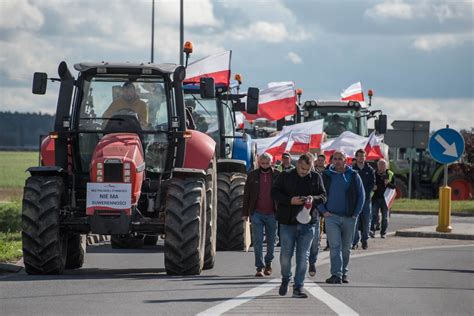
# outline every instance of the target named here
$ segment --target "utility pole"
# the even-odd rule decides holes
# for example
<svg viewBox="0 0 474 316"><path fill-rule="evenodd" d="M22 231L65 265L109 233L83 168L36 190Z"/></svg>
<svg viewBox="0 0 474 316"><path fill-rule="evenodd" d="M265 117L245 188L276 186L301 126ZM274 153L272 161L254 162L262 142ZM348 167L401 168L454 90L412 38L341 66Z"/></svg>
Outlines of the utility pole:
<svg viewBox="0 0 474 316"><path fill-rule="evenodd" d="M155 62L154 61L154 18L155 4L155 0L152 0L152 15L151 32L151 63Z"/></svg>
<svg viewBox="0 0 474 316"><path fill-rule="evenodd" d="M183 4L183 0L180 0L180 42L179 51L180 61L180 65L184 65L183 44L184 46L184 25Z"/></svg>

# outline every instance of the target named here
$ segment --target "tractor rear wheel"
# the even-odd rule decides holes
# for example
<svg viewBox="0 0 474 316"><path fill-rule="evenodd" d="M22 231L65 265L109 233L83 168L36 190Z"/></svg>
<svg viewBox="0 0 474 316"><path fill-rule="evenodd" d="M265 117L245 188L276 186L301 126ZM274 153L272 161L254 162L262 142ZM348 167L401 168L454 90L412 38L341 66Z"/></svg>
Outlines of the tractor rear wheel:
<svg viewBox="0 0 474 316"><path fill-rule="evenodd" d="M170 182L167 193L165 212L165 243L164 247L165 267L167 274L172 275L196 275L200 274L203 268L206 237L206 191L205 180L194 178L173 178Z"/></svg>
<svg viewBox="0 0 474 316"><path fill-rule="evenodd" d="M65 268L67 248L67 233L60 230L60 209L62 205L64 190L64 184L61 177L50 177L32 176L27 179L25 185L24 190L22 212L22 232L23 258L26 272L29 274L62 274Z"/></svg>
<svg viewBox="0 0 474 316"><path fill-rule="evenodd" d="M396 177L395 179L396 193L396 199L408 198L408 193L407 184L401 179Z"/></svg>
<svg viewBox="0 0 474 316"><path fill-rule="evenodd" d="M468 178L462 175L456 174L458 175L450 175L448 178L448 184L451 188L451 199L454 200L468 200L472 198L472 187L470 183Z"/></svg>
<svg viewBox="0 0 474 316"><path fill-rule="evenodd" d="M77 269L83 267L84 259L86 251L86 242L85 235L77 234L75 233L70 236L68 240L67 249L67 254L65 266L66 269Z"/></svg>
<svg viewBox="0 0 474 316"><path fill-rule="evenodd" d="M134 235L129 234L127 235L112 235L111 238L111 247L114 249L137 249L143 247L144 243L144 238L142 235L138 236L134 236Z"/></svg>
<svg viewBox="0 0 474 316"><path fill-rule="evenodd" d="M213 269L215 262L216 249L217 237L217 182L216 163L216 159L214 156L213 163L207 171L206 182L206 204L207 202L206 211L206 241L205 252L204 265L203 269Z"/></svg>
<svg viewBox="0 0 474 316"><path fill-rule="evenodd" d="M246 178L246 175L241 173L220 173L218 176L218 201L217 224L217 250L245 250L244 225L245 224L242 219L243 197Z"/></svg>

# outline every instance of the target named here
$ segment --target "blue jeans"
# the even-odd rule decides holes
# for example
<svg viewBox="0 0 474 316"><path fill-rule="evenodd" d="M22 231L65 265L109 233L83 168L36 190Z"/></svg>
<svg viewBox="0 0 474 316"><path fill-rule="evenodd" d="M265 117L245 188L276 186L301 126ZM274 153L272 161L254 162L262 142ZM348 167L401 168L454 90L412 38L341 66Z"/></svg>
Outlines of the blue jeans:
<svg viewBox="0 0 474 316"><path fill-rule="evenodd" d="M363 206L362 211L359 215L357 219L354 235L353 244L354 245L358 244L359 240L363 242L367 241L369 237L370 222L371 216L371 202L370 198L367 198ZM359 231L359 227L361 227L361 231Z"/></svg>
<svg viewBox="0 0 474 316"><path fill-rule="evenodd" d="M274 257L275 240L276 236L277 228L277 222L274 214L270 214L268 215L257 212L259 211L254 211L251 216L252 240L254 249L255 261L255 265L257 268L262 268L266 265L270 265ZM263 246L264 234L265 232L267 246L265 258L263 258Z"/></svg>
<svg viewBox="0 0 474 316"><path fill-rule="evenodd" d="M384 198L380 198L372 201L372 217L371 230L375 232L375 226L377 222L378 213L380 208L382 214L381 229L380 233L381 235L385 235L388 227L388 208L387 206Z"/></svg>
<svg viewBox="0 0 474 316"><path fill-rule="evenodd" d="M288 225L280 224L280 248L281 246L280 258L282 281L290 281L292 275L291 268L291 262L296 247L296 263L294 281L295 288L299 288L303 287L311 244L315 233L315 225L311 224L306 224Z"/></svg>
<svg viewBox="0 0 474 316"><path fill-rule="evenodd" d="M339 216L331 213L331 216L325 217L326 232L329 243L330 251L331 275L341 278L348 273L348 265L355 226L356 218Z"/></svg>
<svg viewBox="0 0 474 316"><path fill-rule="evenodd" d="M320 233L320 229L319 220L314 224L315 228L315 232L314 236L310 250L309 259L309 263L311 264L315 264L317 260L318 252L319 254Z"/></svg>

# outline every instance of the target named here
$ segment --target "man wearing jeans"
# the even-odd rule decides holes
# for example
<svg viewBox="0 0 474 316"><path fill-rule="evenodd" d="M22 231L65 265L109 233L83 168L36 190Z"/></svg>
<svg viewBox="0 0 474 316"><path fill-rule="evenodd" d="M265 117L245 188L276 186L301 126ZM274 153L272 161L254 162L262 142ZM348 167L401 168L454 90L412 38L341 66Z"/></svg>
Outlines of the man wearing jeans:
<svg viewBox="0 0 474 316"><path fill-rule="evenodd" d="M361 211L365 200L365 193L361 179L357 172L345 164L346 160L345 152L337 151L333 155L332 162L332 166L323 173L323 179L324 185L327 191L327 202L319 204L318 207L324 217L326 226L326 232L330 248L331 277L326 280L326 283L337 284L348 283L348 266L352 241L357 217Z"/></svg>
<svg viewBox="0 0 474 316"><path fill-rule="evenodd" d="M356 162L354 166L354 170L358 172L363 184L365 192L365 200L363 208L361 213L358 218L356 222L356 226L352 245L352 249L357 249L359 241L360 240L364 250L368 248L368 242L370 225L371 211L371 196L375 183L375 171L366 161L366 153L364 149L360 149L356 151L355 157ZM360 233L358 232L360 227Z"/></svg>
<svg viewBox="0 0 474 316"><path fill-rule="evenodd" d="M326 201L326 194L321 177L318 173L312 171L312 167L314 158L309 152L300 156L296 164L296 168L289 171L280 173L272 188L272 197L277 203L277 216L280 226L280 248L281 246L280 258L282 282L278 293L283 296L287 294L289 283L292 275L291 268L291 262L296 247L296 264L294 278L293 298L306 298L307 296L303 289L308 260L311 244L313 240L316 226L319 225L318 220L318 212L315 206ZM304 224L298 222L297 217L298 213L301 212L306 201L307 201L310 217L308 222Z"/></svg>
<svg viewBox="0 0 474 316"><path fill-rule="evenodd" d="M250 215L252 231L252 235L255 259L255 264L257 271L255 277L261 277L271 275L272 271L272 261L274 257L275 240L277 228L277 224L275 216L275 206L271 196L271 191L272 185L279 172L271 167L272 155L265 153L258 158L259 168L251 171L247 178L244 190L243 212L242 217L246 222ZM266 237L266 242L267 246L265 258L263 256L263 244L264 234Z"/></svg>

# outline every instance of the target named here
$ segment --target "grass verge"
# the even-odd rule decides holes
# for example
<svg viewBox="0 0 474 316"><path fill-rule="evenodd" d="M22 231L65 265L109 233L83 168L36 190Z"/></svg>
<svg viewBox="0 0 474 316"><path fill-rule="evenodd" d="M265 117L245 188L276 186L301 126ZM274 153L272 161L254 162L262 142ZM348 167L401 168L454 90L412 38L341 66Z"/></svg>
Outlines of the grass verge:
<svg viewBox="0 0 474 316"><path fill-rule="evenodd" d="M15 262L22 257L22 249L21 232L0 232L0 262Z"/></svg>
<svg viewBox="0 0 474 316"><path fill-rule="evenodd" d="M27 168L38 165L38 152L5 152L1 151L0 154L0 187L7 188L23 188L25 180L29 175L29 173L25 172Z"/></svg>
<svg viewBox="0 0 474 316"><path fill-rule="evenodd" d="M405 199L396 199L392 207L392 211L405 212L415 211L422 212L438 212L439 205L439 201L437 200ZM465 201L451 201L451 212L453 213L474 214L474 200L469 200Z"/></svg>

